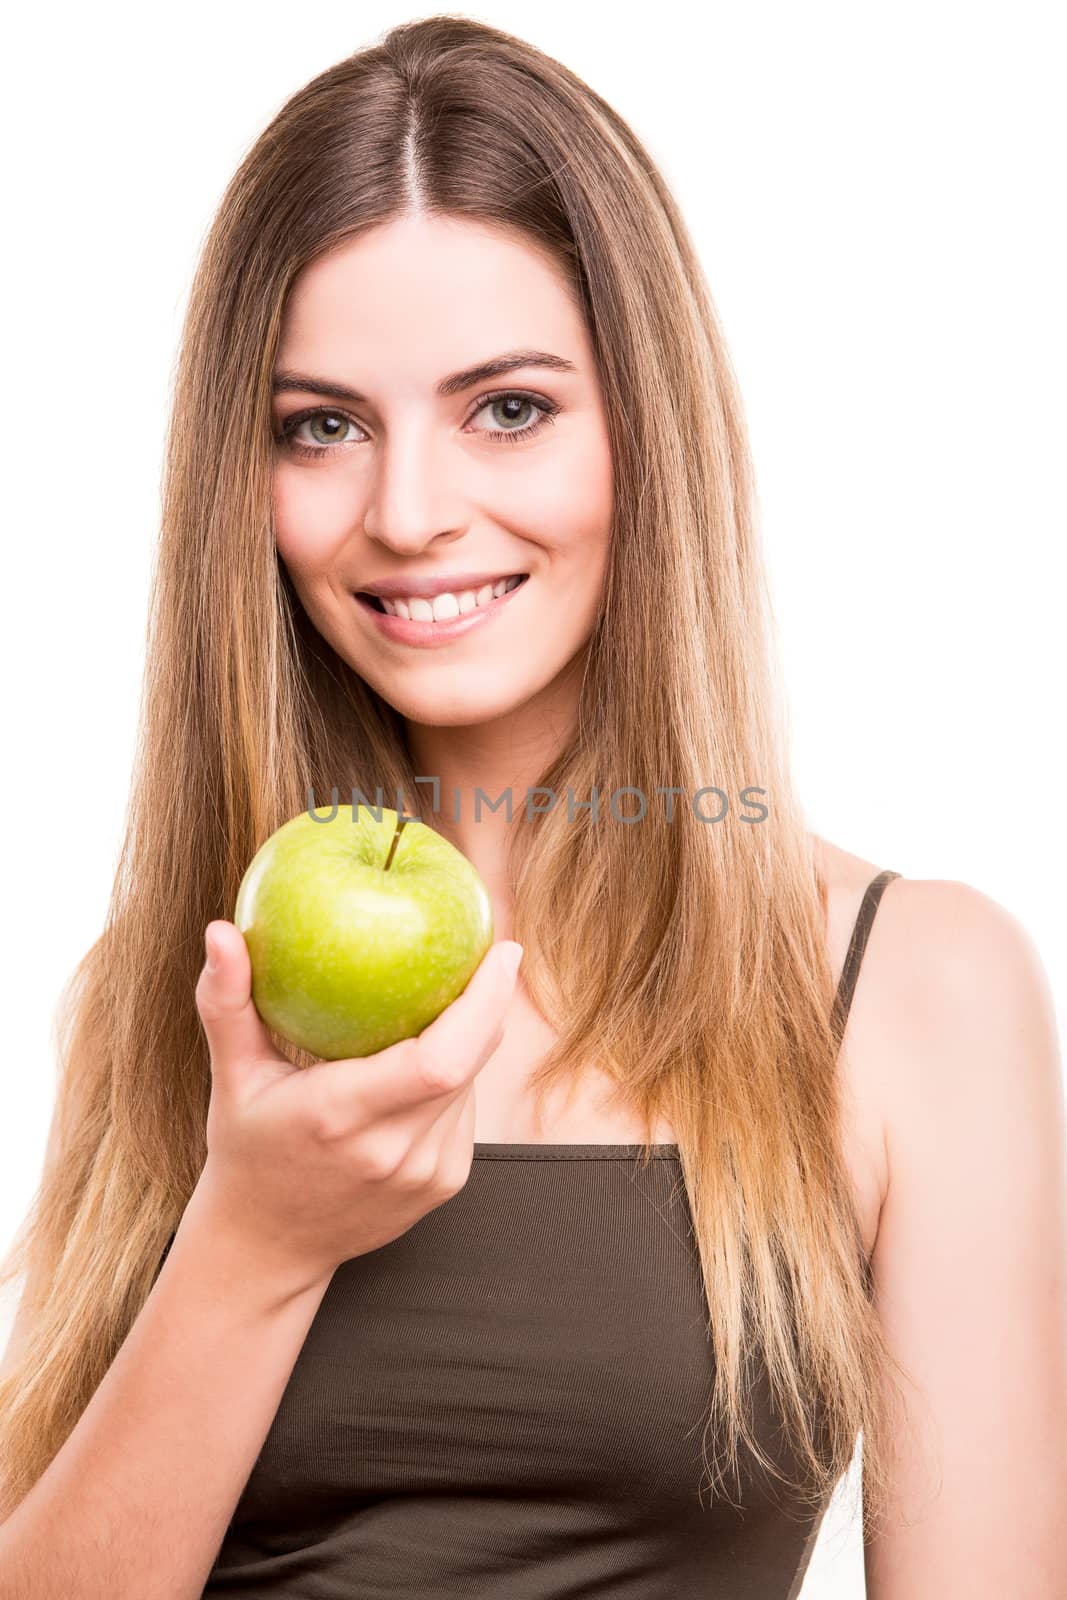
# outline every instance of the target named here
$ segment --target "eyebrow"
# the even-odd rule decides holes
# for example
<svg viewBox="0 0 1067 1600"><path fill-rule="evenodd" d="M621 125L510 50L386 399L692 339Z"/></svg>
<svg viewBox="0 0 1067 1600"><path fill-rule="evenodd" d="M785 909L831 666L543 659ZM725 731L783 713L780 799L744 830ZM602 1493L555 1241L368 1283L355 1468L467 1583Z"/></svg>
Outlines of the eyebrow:
<svg viewBox="0 0 1067 1600"><path fill-rule="evenodd" d="M552 353L538 350L518 350L497 356L470 368L451 374L438 382L435 392L439 397L447 398L477 384L519 368L538 367L563 372L574 372L578 370L573 362ZM366 403L366 396L330 378L299 373L291 370L279 370L272 377L272 391L273 395L294 391L311 392L355 403Z"/></svg>

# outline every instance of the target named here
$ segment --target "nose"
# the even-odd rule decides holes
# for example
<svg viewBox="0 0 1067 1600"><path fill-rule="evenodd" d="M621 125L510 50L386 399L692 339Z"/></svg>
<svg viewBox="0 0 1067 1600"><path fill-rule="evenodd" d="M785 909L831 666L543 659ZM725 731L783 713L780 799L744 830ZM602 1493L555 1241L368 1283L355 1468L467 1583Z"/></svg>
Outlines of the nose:
<svg viewBox="0 0 1067 1600"><path fill-rule="evenodd" d="M467 524L450 489L443 462L438 458L432 438L408 436L394 436L382 444L376 455L370 492L365 508L363 526L367 537L401 555L414 556L435 542L450 542L462 536Z"/></svg>

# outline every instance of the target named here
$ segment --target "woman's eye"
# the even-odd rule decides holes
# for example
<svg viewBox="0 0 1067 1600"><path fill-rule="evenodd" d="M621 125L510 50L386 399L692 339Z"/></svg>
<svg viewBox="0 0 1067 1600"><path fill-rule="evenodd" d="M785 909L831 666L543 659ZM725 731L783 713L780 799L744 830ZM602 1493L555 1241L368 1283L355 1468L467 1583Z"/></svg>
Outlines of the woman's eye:
<svg viewBox="0 0 1067 1600"><path fill-rule="evenodd" d="M553 422L559 407L549 401L519 393L506 393L482 399L475 413L476 417L488 411L499 425L502 421L505 425L486 429L476 428L474 432L483 434L493 441L508 442L530 436L545 425ZM531 413L535 414L534 420L528 421Z"/></svg>
<svg viewBox="0 0 1067 1600"><path fill-rule="evenodd" d="M542 409L530 397L519 395L507 395L493 398L482 405L477 415L487 411L501 431L511 431L515 425L521 426L531 421L531 413L535 413Z"/></svg>
<svg viewBox="0 0 1067 1600"><path fill-rule="evenodd" d="M351 442L346 436L346 430L358 426L353 420L341 412L325 409L319 409L291 419L283 426L279 438L299 452L318 454L339 443ZM310 445L297 437L301 429L309 429Z"/></svg>

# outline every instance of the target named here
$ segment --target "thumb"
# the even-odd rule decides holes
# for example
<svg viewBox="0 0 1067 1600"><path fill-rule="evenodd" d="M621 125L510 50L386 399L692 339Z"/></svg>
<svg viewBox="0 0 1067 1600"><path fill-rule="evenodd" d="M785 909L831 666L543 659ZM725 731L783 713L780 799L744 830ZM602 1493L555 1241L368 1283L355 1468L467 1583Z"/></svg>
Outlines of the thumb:
<svg viewBox="0 0 1067 1600"><path fill-rule="evenodd" d="M516 979L523 956L523 947L516 940L500 941L498 946L499 954L497 958L499 971L508 985Z"/></svg>
<svg viewBox="0 0 1067 1600"><path fill-rule="evenodd" d="M196 1004L209 1047L213 1071L231 1071L234 1065L253 1060L285 1061L273 1044L268 1031L256 1008L251 994L252 974L250 957L244 937L234 924L221 919L210 922L205 931L205 947L207 958L196 987Z"/></svg>

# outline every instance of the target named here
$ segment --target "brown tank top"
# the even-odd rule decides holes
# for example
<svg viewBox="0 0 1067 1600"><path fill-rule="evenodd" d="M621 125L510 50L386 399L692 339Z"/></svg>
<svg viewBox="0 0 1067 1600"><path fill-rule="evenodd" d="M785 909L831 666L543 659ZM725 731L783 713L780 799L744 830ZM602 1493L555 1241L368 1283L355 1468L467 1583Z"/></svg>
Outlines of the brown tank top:
<svg viewBox="0 0 1067 1600"><path fill-rule="evenodd" d="M728 1490L741 1509L708 1492L700 1450L715 1367L705 1328L706 1304L676 1144L654 1145L646 1167L640 1145L475 1144L470 1176L463 1189L386 1246L342 1264L330 1280L202 1594L299 1600L668 1600L729 1595L731 1600L796 1600L825 1509L803 1507L746 1452ZM878 898L895 872L883 872L867 887L838 989L835 1016L842 1031ZM790 1474L796 1465L783 1451L763 1369L757 1363L752 1405L760 1446Z"/></svg>

